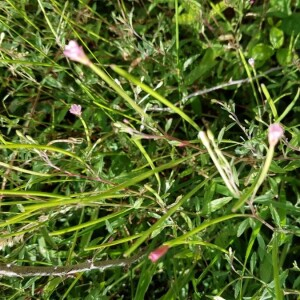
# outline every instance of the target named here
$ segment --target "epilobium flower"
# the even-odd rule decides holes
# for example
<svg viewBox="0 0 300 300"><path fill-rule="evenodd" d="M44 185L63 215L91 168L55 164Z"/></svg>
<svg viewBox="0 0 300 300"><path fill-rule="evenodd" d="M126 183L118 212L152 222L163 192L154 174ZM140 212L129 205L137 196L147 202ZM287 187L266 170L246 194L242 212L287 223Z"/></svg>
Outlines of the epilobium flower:
<svg viewBox="0 0 300 300"><path fill-rule="evenodd" d="M163 256L168 251L169 247L170 246L164 245L156 249L149 254L148 258L154 263L159 260L159 258Z"/></svg>
<svg viewBox="0 0 300 300"><path fill-rule="evenodd" d="M89 148L91 148L91 143L89 135L89 131L85 121L84 120L81 116L82 111L80 110L82 109L81 105L73 104L72 103L70 110L69 108L69 112L80 118L80 120L82 123L83 124Z"/></svg>
<svg viewBox="0 0 300 300"><path fill-rule="evenodd" d="M81 105L73 104L72 103L70 110L68 111L76 116L80 117L81 115Z"/></svg>
<svg viewBox="0 0 300 300"><path fill-rule="evenodd" d="M268 136L269 145L273 147L275 146L283 135L284 134L284 130L280 124L276 123L269 125Z"/></svg>
<svg viewBox="0 0 300 300"><path fill-rule="evenodd" d="M85 65L90 65L91 63L89 59L84 52L84 51L81 45L80 47L77 42L73 40L71 40L68 45L65 46L65 50L63 52L65 56L71 60L79 62Z"/></svg>

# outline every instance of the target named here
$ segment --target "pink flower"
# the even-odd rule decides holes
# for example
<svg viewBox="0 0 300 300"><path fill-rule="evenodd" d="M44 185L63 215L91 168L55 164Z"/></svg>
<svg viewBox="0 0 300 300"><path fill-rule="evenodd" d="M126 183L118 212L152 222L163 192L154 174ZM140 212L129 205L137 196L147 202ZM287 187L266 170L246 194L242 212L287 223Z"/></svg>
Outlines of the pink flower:
<svg viewBox="0 0 300 300"><path fill-rule="evenodd" d="M79 62L85 65L90 65L91 62L90 61L84 52L82 46L79 46L77 42L73 40L71 40L68 45L65 46L65 50L63 52L64 55L71 60Z"/></svg>
<svg viewBox="0 0 300 300"><path fill-rule="evenodd" d="M269 145L274 147L278 142L281 137L283 136L284 132L284 130L282 126L278 123L274 123L269 126L268 135L268 137Z"/></svg>
<svg viewBox="0 0 300 300"><path fill-rule="evenodd" d="M81 105L73 104L72 103L70 110L68 111L76 116L80 117L81 115Z"/></svg>
<svg viewBox="0 0 300 300"><path fill-rule="evenodd" d="M156 249L149 254L148 258L154 263L159 260L159 258L166 254L169 248L169 246L165 245L162 246Z"/></svg>

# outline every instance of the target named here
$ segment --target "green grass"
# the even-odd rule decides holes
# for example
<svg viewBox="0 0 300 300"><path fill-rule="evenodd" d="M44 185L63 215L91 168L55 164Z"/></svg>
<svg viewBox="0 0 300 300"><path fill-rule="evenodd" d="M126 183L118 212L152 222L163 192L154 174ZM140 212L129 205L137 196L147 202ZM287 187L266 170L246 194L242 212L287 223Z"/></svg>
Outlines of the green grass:
<svg viewBox="0 0 300 300"><path fill-rule="evenodd" d="M299 170L300 166L299 95L300 4L299 0L253 1L165 0L141 1L21 1L5 0L0 3L0 89L1 99L0 170L1 174L0 201L0 299L249 299L300 299L299 235L300 199ZM92 64L84 65L66 58L62 52L71 39L81 45ZM275 147L268 144L268 126L273 123L281 123L286 133ZM147 256L162 245L170 247L167 253L155 264ZM68 112L72 104L82 105L82 115L78 117ZM87 265L97 269L82 271ZM56 270L63 272L59 276L51 274ZM249 58L254 58L254 68L249 63ZM48 269L49 276L40 273Z"/></svg>

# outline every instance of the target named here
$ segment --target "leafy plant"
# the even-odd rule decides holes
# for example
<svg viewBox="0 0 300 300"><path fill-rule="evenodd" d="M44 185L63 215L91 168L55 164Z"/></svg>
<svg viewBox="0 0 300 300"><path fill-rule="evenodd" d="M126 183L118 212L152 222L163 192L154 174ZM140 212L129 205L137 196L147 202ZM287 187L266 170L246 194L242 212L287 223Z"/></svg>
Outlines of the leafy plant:
<svg viewBox="0 0 300 300"><path fill-rule="evenodd" d="M1 174L0 251L1 294L10 299L276 299L296 299L299 295L299 183L297 179L299 166L299 64L297 52L299 48L299 1L198 1L192 0L118 1L6 1L0 4L0 36L1 100L0 170Z"/></svg>

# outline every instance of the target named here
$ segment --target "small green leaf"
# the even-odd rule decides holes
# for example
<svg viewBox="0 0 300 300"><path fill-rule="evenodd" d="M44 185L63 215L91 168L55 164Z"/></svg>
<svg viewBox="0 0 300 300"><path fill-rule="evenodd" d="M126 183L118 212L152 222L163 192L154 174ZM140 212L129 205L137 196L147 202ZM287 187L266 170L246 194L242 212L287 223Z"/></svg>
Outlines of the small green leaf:
<svg viewBox="0 0 300 300"><path fill-rule="evenodd" d="M299 168L300 168L300 161L294 160L296 161L292 161L285 166L284 169L284 170L289 171L293 171Z"/></svg>
<svg viewBox="0 0 300 300"><path fill-rule="evenodd" d="M186 79L186 84L189 85L193 84L196 80L205 78L205 76L210 70L214 68L217 63L216 58L220 55L221 55L222 51L219 51L219 49L210 48L206 50L204 55L199 64L186 76L185 81Z"/></svg>
<svg viewBox="0 0 300 300"><path fill-rule="evenodd" d="M207 208L204 208L203 211L204 214L209 213L211 213L220 209L225 205L232 200L232 197L224 197L212 201L208 204Z"/></svg>
<svg viewBox="0 0 300 300"><path fill-rule="evenodd" d="M247 220L242 221L239 226L237 232L237 237L240 237L249 226L249 219L245 219Z"/></svg>
<svg viewBox="0 0 300 300"><path fill-rule="evenodd" d="M274 52L273 48L267 45L260 43L262 44L258 44L252 48L250 52L252 54L250 55L254 60L261 61L265 61L269 59L273 54Z"/></svg>
<svg viewBox="0 0 300 300"><path fill-rule="evenodd" d="M276 58L278 62L281 66L286 66L290 64L291 64L292 60L292 54L288 48L280 48L282 49L278 49L276 53Z"/></svg>
<svg viewBox="0 0 300 300"><path fill-rule="evenodd" d="M275 49L278 49L282 47L284 40L284 34L282 30L277 28L278 27L272 27L270 31L270 36L269 34L270 41L272 45Z"/></svg>
<svg viewBox="0 0 300 300"><path fill-rule="evenodd" d="M250 262L250 267L251 273L253 273L255 269L257 262L257 254L258 253L254 252L251 257Z"/></svg>
<svg viewBox="0 0 300 300"><path fill-rule="evenodd" d="M292 35L292 34L296 35L300 33L300 24L299 20L300 16L300 13L293 13L293 14L283 19L282 22L281 27L284 32L288 35Z"/></svg>
<svg viewBox="0 0 300 300"><path fill-rule="evenodd" d="M283 174L287 172L282 168L274 161L271 163L270 170L270 172L279 173Z"/></svg>
<svg viewBox="0 0 300 300"><path fill-rule="evenodd" d="M277 17L280 17L289 16L292 14L290 0L270 0L268 13Z"/></svg>

